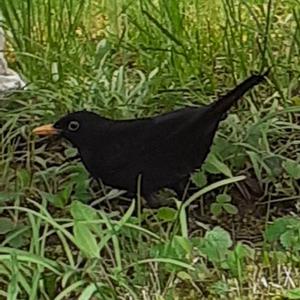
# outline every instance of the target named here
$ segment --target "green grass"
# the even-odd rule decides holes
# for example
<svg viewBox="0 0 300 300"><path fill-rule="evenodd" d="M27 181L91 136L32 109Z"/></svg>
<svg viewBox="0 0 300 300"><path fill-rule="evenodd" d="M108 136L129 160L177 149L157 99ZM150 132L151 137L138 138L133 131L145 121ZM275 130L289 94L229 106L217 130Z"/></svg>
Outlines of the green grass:
<svg viewBox="0 0 300 300"><path fill-rule="evenodd" d="M299 198L299 134L300 16L299 1L178 0L101 1L85 0L2 0L0 10L8 40L6 53L10 66L22 74L28 83L27 90L1 96L0 117L0 299L219 299L266 299L275 298L300 299L299 280L300 221L296 215ZM116 119L149 116L188 105L202 105L208 103L254 71L259 71L272 65L271 75L267 82L247 95L222 124L215 139L211 154L201 170L192 175L196 186L183 206L175 199L178 209L164 208L157 211L142 210L139 196L120 212L119 203L124 200L118 191L99 187L89 179L81 164L66 160L75 154L68 145L57 141L39 141L30 133L34 126L56 119L67 112L85 108Z"/></svg>

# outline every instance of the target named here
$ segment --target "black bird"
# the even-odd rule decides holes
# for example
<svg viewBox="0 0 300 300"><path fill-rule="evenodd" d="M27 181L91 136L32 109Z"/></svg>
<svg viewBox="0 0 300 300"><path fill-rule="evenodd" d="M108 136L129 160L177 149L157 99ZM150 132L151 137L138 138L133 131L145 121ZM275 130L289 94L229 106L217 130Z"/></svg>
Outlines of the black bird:
<svg viewBox="0 0 300 300"><path fill-rule="evenodd" d="M121 120L116 121L102 117L95 113L86 111L78 111L64 116L53 125L46 125L33 129L34 134L42 135L60 135L68 140L77 148L82 161L86 168L93 177L102 180L104 184L135 194L137 187L138 176L141 175L141 193L147 201L150 206L156 206L153 200L153 195L162 188L171 188L178 192L182 183L186 182L193 171L201 166L208 154L216 131L220 122L232 105L250 89L263 81L268 72L258 75L252 75L224 96L220 97L216 102L204 107L188 107L154 117L141 119Z"/></svg>

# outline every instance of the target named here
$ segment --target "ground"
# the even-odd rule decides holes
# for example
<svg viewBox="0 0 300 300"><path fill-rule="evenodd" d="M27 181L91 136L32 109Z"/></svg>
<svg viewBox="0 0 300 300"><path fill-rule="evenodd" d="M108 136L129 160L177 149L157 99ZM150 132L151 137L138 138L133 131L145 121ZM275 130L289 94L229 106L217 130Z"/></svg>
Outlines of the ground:
<svg viewBox="0 0 300 300"><path fill-rule="evenodd" d="M161 1L110 1L76 0L16 1L4 0L0 9L8 40L6 55L10 67L19 72L28 84L27 89L1 96L0 128L0 297L6 299L300 299L299 253L300 245L298 208L300 176L299 159L299 131L300 17L297 1ZM140 209L141 198L127 200L117 191L101 187L89 178L81 164L72 158L76 153L64 141L36 139L31 132L35 126L53 121L71 110L88 109L115 119L151 116L189 105L203 105L209 103L255 71L268 67L272 67L268 80L242 99L221 124L208 160L192 177L192 185L187 196L188 208L162 208L158 210Z"/></svg>

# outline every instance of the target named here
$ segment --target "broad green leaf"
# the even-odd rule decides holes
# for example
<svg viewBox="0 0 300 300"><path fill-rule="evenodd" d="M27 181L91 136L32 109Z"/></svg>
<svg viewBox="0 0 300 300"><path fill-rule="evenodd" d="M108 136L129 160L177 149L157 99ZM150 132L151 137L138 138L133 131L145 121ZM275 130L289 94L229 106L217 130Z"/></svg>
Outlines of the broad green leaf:
<svg viewBox="0 0 300 300"><path fill-rule="evenodd" d="M74 237L77 247L81 250L83 254L89 258L99 258L99 248L95 237L89 228L88 225L78 222L75 221L74 226Z"/></svg>
<svg viewBox="0 0 300 300"><path fill-rule="evenodd" d="M100 220L96 210L90 206L82 203L83 202L77 201L76 200L72 202L70 210L72 216L75 220L76 221L86 221L85 224L86 226L100 237L102 237L102 228L101 224L97 224L90 221Z"/></svg>
<svg viewBox="0 0 300 300"><path fill-rule="evenodd" d="M265 237L268 242L271 242L278 241L280 237L283 233L287 231L290 226L292 227L298 225L296 224L300 224L300 219L295 217L284 217L276 219L272 224L268 225L265 231Z"/></svg>
<svg viewBox="0 0 300 300"><path fill-rule="evenodd" d="M258 145L260 138L261 140L262 134L265 131L264 124L263 124L256 123L249 127L248 132L248 136L246 142L247 143L255 147Z"/></svg>
<svg viewBox="0 0 300 300"><path fill-rule="evenodd" d="M177 211L173 208L167 207L163 207L158 210L157 216L160 220L167 221L173 221L175 220L177 215Z"/></svg>
<svg viewBox="0 0 300 300"><path fill-rule="evenodd" d="M57 198L55 194L45 192L41 192L41 194L42 198L56 207L61 208L63 207L63 203L62 202L61 203L59 198Z"/></svg>
<svg viewBox="0 0 300 300"><path fill-rule="evenodd" d="M232 177L232 175L231 171L226 164L219 160L215 154L211 153L208 158L206 162L203 167L206 171L212 174L223 174L229 177Z"/></svg>
<svg viewBox="0 0 300 300"><path fill-rule="evenodd" d="M17 175L18 179L18 183L19 182L21 187L27 187L30 183L30 181L31 175L27 169L20 169L22 170L18 171Z"/></svg>
<svg viewBox="0 0 300 300"><path fill-rule="evenodd" d="M289 176L296 180L300 179L300 163L296 161L289 159L287 159L283 164L283 166L287 172Z"/></svg>
<svg viewBox="0 0 300 300"><path fill-rule="evenodd" d="M211 153L217 153L220 158L223 159L227 158L230 156L231 156L236 153L238 147L230 141L229 141L226 139L219 136L216 136L214 140L214 142L211 149ZM228 122L230 122L229 117L231 116L228 116L227 119Z"/></svg>
<svg viewBox="0 0 300 300"><path fill-rule="evenodd" d="M268 167L272 176L275 177L276 177L280 176L283 170L282 165L282 160L280 157L273 155L264 159L264 162Z"/></svg>
<svg viewBox="0 0 300 300"><path fill-rule="evenodd" d="M231 237L230 237L229 233L222 228L220 227L216 227L212 230L206 233L201 245L200 250L207 256L210 261L216 263L220 263L225 260L226 255L228 251L228 248L231 247L232 243Z"/></svg>
<svg viewBox="0 0 300 300"><path fill-rule="evenodd" d="M232 214L237 214L238 212L238 211L237 207L229 203L225 203L227 204L223 204L223 208L227 213Z"/></svg>
<svg viewBox="0 0 300 300"><path fill-rule="evenodd" d="M231 196L227 194L221 194L217 195L216 199L217 203L224 204L222 203L227 203L231 201Z"/></svg>
<svg viewBox="0 0 300 300"><path fill-rule="evenodd" d="M65 189L61 191L56 194L47 193L45 192L41 192L41 195L50 203L54 206L59 208L63 208L65 207L71 191L69 191L67 187Z"/></svg>
<svg viewBox="0 0 300 300"><path fill-rule="evenodd" d="M212 203L210 207L210 209L211 213L215 216L219 216L222 212L222 205L218 203Z"/></svg>
<svg viewBox="0 0 300 300"><path fill-rule="evenodd" d="M232 246L232 241L229 233L221 227L218 226L209 231L205 234L205 240L222 245L224 248L228 248Z"/></svg>
<svg viewBox="0 0 300 300"><path fill-rule="evenodd" d="M200 188L206 185L207 183L207 179L205 173L202 171L198 171L194 173L191 178L193 183L198 187Z"/></svg>
<svg viewBox="0 0 300 300"><path fill-rule="evenodd" d="M184 281L191 281L193 280L191 275L184 271L180 271L176 274L177 276L177 277Z"/></svg>
<svg viewBox="0 0 300 300"><path fill-rule="evenodd" d="M64 204L67 204L67 202L70 198L72 192L73 186L73 184L69 184L65 186L58 194L58 196Z"/></svg>
<svg viewBox="0 0 300 300"><path fill-rule="evenodd" d="M248 257L253 259L254 257L255 250L249 246L240 242L238 242L234 249L235 256L239 258L239 259Z"/></svg>
<svg viewBox="0 0 300 300"><path fill-rule="evenodd" d="M253 258L254 256L254 250L250 248L250 247L239 242L236 246L233 251L229 251L228 255L226 259L222 265L225 269L229 269L233 276L238 277L244 276L243 275L245 271L245 259L248 258Z"/></svg>
<svg viewBox="0 0 300 300"><path fill-rule="evenodd" d="M30 226L29 226L22 224L16 224L16 225L13 230L7 233L5 237L7 242L8 242L9 246L13 247L18 249L25 245L29 243L32 236L31 235L31 231Z"/></svg>
<svg viewBox="0 0 300 300"><path fill-rule="evenodd" d="M28 243L25 239L23 235L18 235L14 237L10 239L9 238L9 243L8 243L11 247L19 249L20 248L23 246L27 243ZM10 234L8 234L7 237L10 238Z"/></svg>
<svg viewBox="0 0 300 300"><path fill-rule="evenodd" d="M300 96L297 95L297 96L292 97L292 101L295 106L300 106Z"/></svg>
<svg viewBox="0 0 300 300"><path fill-rule="evenodd" d="M15 227L15 225L10 218L5 217L1 217L0 220L0 234L7 234L9 232L13 231Z"/></svg>
<svg viewBox="0 0 300 300"><path fill-rule="evenodd" d="M298 287L287 291L283 294L286 294L284 295L286 299L293 300L299 300L300 298L300 288Z"/></svg>
<svg viewBox="0 0 300 300"><path fill-rule="evenodd" d="M225 296L229 291L230 293L230 288L228 284L225 282L221 281L217 281L211 285L210 290L213 294L220 296Z"/></svg>
<svg viewBox="0 0 300 300"><path fill-rule="evenodd" d="M72 216L75 220L79 220L83 221L87 220L92 220L99 219L97 215L97 213L95 209L88 205L87 205L75 200L75 201L72 202L70 210Z"/></svg>
<svg viewBox="0 0 300 300"><path fill-rule="evenodd" d="M45 289L46 292L48 297L51 299L54 299L57 292L58 285L57 281L57 277L56 274L48 272L50 273L45 275L43 278Z"/></svg>
<svg viewBox="0 0 300 300"><path fill-rule="evenodd" d="M20 193L16 192L0 192L0 203L3 202L7 201L14 200L19 196L20 196Z"/></svg>
<svg viewBox="0 0 300 300"><path fill-rule="evenodd" d="M300 249L300 239L299 230L297 230L289 229L280 236L280 241L281 243L287 251L288 250L299 251Z"/></svg>
<svg viewBox="0 0 300 300"><path fill-rule="evenodd" d="M177 243L184 249L187 254L190 254L192 250L192 244L190 240L184 237L176 235L175 237L174 235L174 241L176 241L176 243Z"/></svg>
<svg viewBox="0 0 300 300"><path fill-rule="evenodd" d="M97 291L99 287L94 283L89 284L86 288L84 288L81 294L78 299L79 300L87 300L92 299L93 294Z"/></svg>

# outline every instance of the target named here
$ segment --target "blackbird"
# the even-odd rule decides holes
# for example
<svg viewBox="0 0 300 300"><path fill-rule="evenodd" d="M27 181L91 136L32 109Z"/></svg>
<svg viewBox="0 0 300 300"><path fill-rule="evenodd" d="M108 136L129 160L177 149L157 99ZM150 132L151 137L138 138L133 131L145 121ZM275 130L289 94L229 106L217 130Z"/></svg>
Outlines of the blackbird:
<svg viewBox="0 0 300 300"><path fill-rule="evenodd" d="M154 117L138 119L122 120L113 120L102 117L95 113L84 110L68 114L52 125L46 125L35 128L32 132L41 136L60 135L71 142L77 149L84 165L93 178L100 179L105 184L134 194L137 190L138 178L141 174L141 193L151 207L158 206L153 195L162 188L170 188L180 194L182 185L189 179L189 175L196 169L201 167L208 154L220 121L224 119L229 108L250 89L264 80L267 75L268 71L263 74L251 76L212 104L202 107L188 107Z"/></svg>

